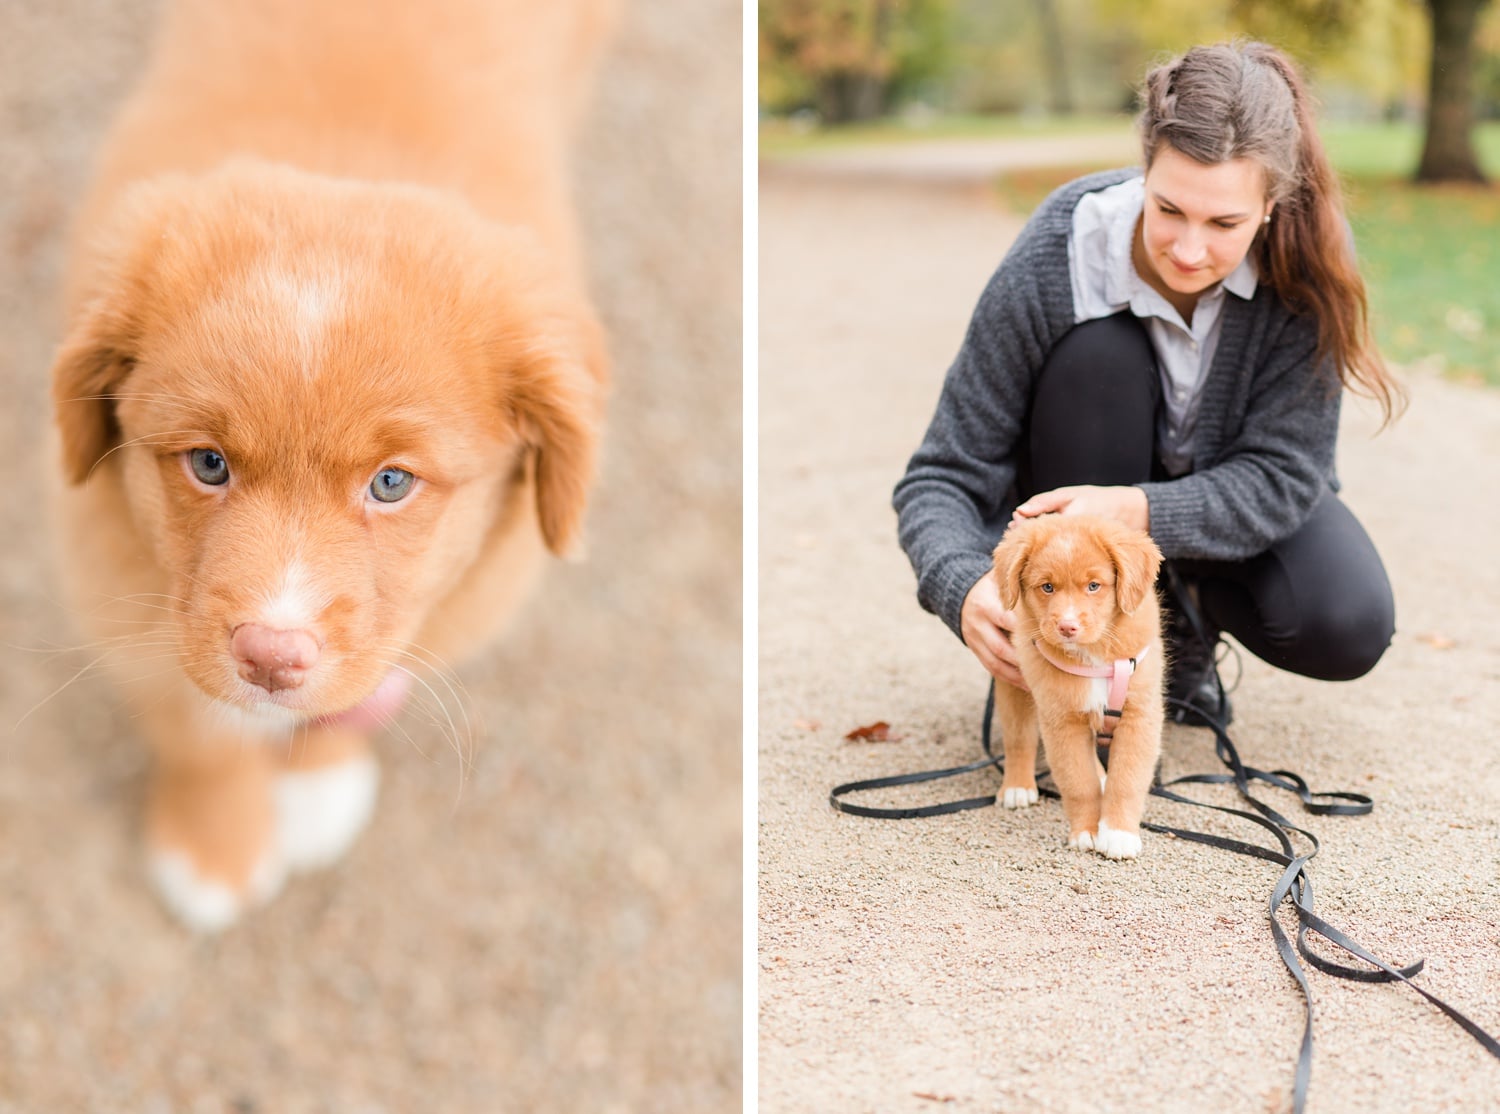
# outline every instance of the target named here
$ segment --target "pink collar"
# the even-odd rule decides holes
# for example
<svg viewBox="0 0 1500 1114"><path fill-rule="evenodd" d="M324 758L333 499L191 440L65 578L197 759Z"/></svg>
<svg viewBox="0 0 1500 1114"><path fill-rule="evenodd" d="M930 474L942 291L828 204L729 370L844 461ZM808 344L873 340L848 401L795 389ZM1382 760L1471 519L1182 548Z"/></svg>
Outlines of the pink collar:
<svg viewBox="0 0 1500 1114"><path fill-rule="evenodd" d="M1109 664L1098 666L1090 666L1074 664L1053 656L1041 640L1033 640L1033 646L1048 663L1058 669L1076 676L1092 678L1107 678L1110 682L1106 703L1103 713L1104 719L1097 737L1101 744L1106 744L1112 739L1114 727L1121 717L1129 681L1139 663L1151 649L1149 642L1135 657L1118 659Z"/></svg>

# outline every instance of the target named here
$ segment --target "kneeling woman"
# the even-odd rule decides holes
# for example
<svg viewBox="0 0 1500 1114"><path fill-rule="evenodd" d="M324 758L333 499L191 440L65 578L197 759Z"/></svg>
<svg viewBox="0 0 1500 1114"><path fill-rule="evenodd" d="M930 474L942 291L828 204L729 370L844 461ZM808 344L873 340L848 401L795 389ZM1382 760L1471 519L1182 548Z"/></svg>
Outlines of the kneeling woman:
<svg viewBox="0 0 1500 1114"><path fill-rule="evenodd" d="M983 293L925 436L894 493L902 545L914 565L922 605L942 617L994 677L1020 684L1009 633L1014 624L989 576L991 550L1013 516L1098 513L1150 532L1209 626L1207 641L1187 636L1181 616L1170 620L1171 694L1227 721L1211 650L1221 630L1276 667L1324 680L1352 679L1372 669L1394 634L1394 610L1388 578L1366 532L1338 498L1334 462L1341 391L1349 386L1378 399L1388 421L1404 399L1369 336L1365 296L1339 194L1297 71L1283 55L1262 43L1199 47L1147 75L1141 124L1145 169L1094 174L1058 189L1034 214Z"/></svg>

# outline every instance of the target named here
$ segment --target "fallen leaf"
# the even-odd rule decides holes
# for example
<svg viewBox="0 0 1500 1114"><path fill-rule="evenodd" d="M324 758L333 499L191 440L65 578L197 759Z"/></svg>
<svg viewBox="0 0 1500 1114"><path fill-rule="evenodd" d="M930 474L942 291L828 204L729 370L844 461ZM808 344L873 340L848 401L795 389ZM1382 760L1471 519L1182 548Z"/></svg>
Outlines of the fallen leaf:
<svg viewBox="0 0 1500 1114"><path fill-rule="evenodd" d="M793 726L798 730L811 732L819 729L821 725L817 720L805 718L799 718L794 721Z"/></svg>
<svg viewBox="0 0 1500 1114"><path fill-rule="evenodd" d="M1452 649L1457 645L1456 641L1438 632L1427 632L1416 636L1417 641L1437 650L1447 650Z"/></svg>
<svg viewBox="0 0 1500 1114"><path fill-rule="evenodd" d="M890 724L884 721L878 722L856 728L846 734L843 739L850 741L869 741L882 742L890 740Z"/></svg>

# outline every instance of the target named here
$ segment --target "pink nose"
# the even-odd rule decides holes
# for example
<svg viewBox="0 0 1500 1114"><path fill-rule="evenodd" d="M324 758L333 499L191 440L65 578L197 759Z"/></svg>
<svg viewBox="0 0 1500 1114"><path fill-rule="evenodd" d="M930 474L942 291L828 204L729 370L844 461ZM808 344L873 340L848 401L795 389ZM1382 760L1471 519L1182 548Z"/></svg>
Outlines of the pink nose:
<svg viewBox="0 0 1500 1114"><path fill-rule="evenodd" d="M1070 617L1059 620L1057 624L1057 628L1060 635L1065 638L1077 637L1080 628L1078 622L1074 619Z"/></svg>
<svg viewBox="0 0 1500 1114"><path fill-rule="evenodd" d="M279 630L248 623L239 626L232 632L230 649L237 662L240 678L272 692L300 687L306 674L317 662L320 652L319 642L310 632L303 630Z"/></svg>

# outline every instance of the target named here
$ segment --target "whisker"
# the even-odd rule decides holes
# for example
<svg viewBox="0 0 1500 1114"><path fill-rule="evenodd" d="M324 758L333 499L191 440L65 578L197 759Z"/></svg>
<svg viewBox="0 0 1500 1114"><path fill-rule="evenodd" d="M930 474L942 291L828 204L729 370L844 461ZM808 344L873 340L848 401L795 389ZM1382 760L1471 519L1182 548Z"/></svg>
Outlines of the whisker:
<svg viewBox="0 0 1500 1114"><path fill-rule="evenodd" d="M99 394L74 396L60 401L65 402L106 401L165 401L188 402L194 401L188 395L168 392L112 392Z"/></svg>
<svg viewBox="0 0 1500 1114"><path fill-rule="evenodd" d="M475 737L475 730L469 716L469 702L466 689L456 671L438 655L425 647L413 643L404 648L400 647L391 648L397 653L429 668L437 679L441 680L457 703L464 720L465 736L472 742Z"/></svg>
<svg viewBox="0 0 1500 1114"><path fill-rule="evenodd" d="M186 429L155 432L131 439L114 446L98 458L89 470L89 478L113 454L131 446L139 444L150 444L184 437L203 438L212 437L209 431L198 429Z"/></svg>
<svg viewBox="0 0 1500 1114"><path fill-rule="evenodd" d="M109 649L92 660L56 689L36 704L17 720L13 729L18 731L33 714L68 688L110 656L114 649Z"/></svg>
<svg viewBox="0 0 1500 1114"><path fill-rule="evenodd" d="M462 797L468 771L468 757L463 742L459 736L457 725L444 702L433 687L415 671L395 662L390 662L391 667L404 673L424 689L432 698L445 717L448 737L458 758L458 787L454 805L456 810ZM444 726L439 722L438 727Z"/></svg>
<svg viewBox="0 0 1500 1114"><path fill-rule="evenodd" d="M412 749L416 751L423 760L430 764L434 761L433 757L427 752L417 740L405 727L398 716L390 713L382 713L379 718L382 728L399 734Z"/></svg>
<svg viewBox="0 0 1500 1114"><path fill-rule="evenodd" d="M139 637L141 632L127 632L116 635L108 636L71 646L24 646L17 644L5 644L5 648L23 653L54 656L90 651L106 647L111 648Z"/></svg>

